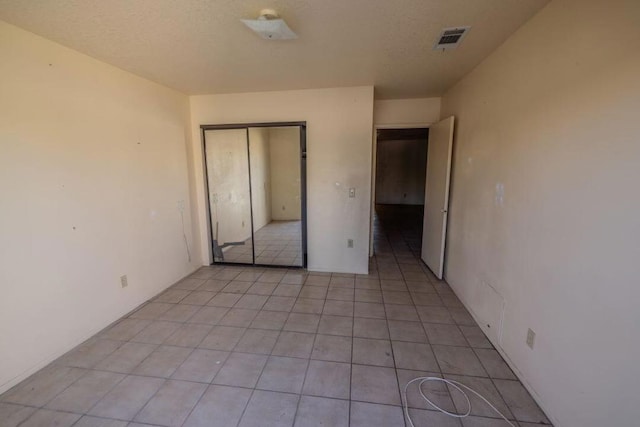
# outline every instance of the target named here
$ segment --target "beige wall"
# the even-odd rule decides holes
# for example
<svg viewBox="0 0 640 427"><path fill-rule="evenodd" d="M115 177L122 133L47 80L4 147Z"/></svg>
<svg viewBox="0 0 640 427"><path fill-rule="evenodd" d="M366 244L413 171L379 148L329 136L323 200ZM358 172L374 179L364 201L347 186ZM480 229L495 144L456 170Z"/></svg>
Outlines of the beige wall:
<svg viewBox="0 0 640 427"><path fill-rule="evenodd" d="M436 96L431 98L402 99L386 100L376 100L374 104L374 125L382 127L388 126L419 125L427 125L439 121L441 99Z"/></svg>
<svg viewBox="0 0 640 427"><path fill-rule="evenodd" d="M307 121L308 256L310 270L361 273L368 271L368 243L371 172L371 157L373 94L373 87L348 88L195 96L191 97L191 117L194 148L194 178L197 193L199 234L203 263L208 264L210 256L204 197L201 141L199 129L200 124L293 121ZM348 198L349 187L355 187L357 198ZM355 248L347 248L347 238L355 239Z"/></svg>
<svg viewBox="0 0 640 427"><path fill-rule="evenodd" d="M559 427L637 426L640 347L640 285L640 199L638 189L640 178L640 1L553 1L443 97L443 117L455 114L457 123L445 277L482 326L491 321L490 336ZM529 327L538 333L533 351L524 342ZM496 196L497 184L504 184L503 203Z"/></svg>
<svg viewBox="0 0 640 427"><path fill-rule="evenodd" d="M270 158L271 166L271 190L272 220L301 220L300 159L300 127L269 128L271 154Z"/></svg>
<svg viewBox="0 0 640 427"><path fill-rule="evenodd" d="M272 220L271 213L271 166L270 133L268 128L250 128L249 133L250 149L251 181L252 193L251 191L253 214L254 231L257 231Z"/></svg>
<svg viewBox="0 0 640 427"><path fill-rule="evenodd" d="M0 22L0 186L2 210L0 224L0 393L192 271L200 261L188 263L178 202L183 201L187 240L191 242L186 145L189 108L187 97L6 24ZM121 289L119 277L128 274L129 286Z"/></svg>

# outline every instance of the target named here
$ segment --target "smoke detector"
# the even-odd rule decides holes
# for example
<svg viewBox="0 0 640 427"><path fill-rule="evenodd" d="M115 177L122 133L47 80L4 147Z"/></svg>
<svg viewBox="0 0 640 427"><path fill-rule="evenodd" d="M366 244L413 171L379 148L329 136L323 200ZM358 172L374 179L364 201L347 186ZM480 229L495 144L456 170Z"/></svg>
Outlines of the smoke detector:
<svg viewBox="0 0 640 427"><path fill-rule="evenodd" d="M436 42L433 48L434 50L447 49L453 49L457 47L461 42L468 32L471 27L469 26L465 26L461 27L455 27L447 28L443 29Z"/></svg>
<svg viewBox="0 0 640 427"><path fill-rule="evenodd" d="M240 19L243 23L262 38L268 40L284 40L297 39L297 35L290 29L284 20L280 18L276 11L271 9L265 9L260 12L259 18L253 20L247 19Z"/></svg>

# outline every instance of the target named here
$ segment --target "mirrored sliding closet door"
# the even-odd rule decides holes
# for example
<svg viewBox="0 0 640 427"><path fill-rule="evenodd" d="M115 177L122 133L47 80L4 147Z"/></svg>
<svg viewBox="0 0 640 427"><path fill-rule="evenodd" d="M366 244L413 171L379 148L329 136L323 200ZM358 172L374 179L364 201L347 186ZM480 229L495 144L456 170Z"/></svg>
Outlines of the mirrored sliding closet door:
<svg viewBox="0 0 640 427"><path fill-rule="evenodd" d="M232 128L225 126L203 126L213 259L214 263L235 263L271 266L306 267L305 164L305 125L261 124Z"/></svg>
<svg viewBox="0 0 640 427"><path fill-rule="evenodd" d="M253 263L253 245L251 221L251 189L249 183L249 168L246 129L226 129L222 130L209 130L205 131L206 149L207 177L209 192L209 206L211 222L211 234L214 262L241 263Z"/></svg>

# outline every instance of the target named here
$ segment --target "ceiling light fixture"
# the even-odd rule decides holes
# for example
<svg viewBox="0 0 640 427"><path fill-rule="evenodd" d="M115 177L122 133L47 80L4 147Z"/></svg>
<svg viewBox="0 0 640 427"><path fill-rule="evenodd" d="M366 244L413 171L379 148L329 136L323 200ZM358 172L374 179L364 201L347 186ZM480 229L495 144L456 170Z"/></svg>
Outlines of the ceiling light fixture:
<svg viewBox="0 0 640 427"><path fill-rule="evenodd" d="M241 19L242 22L262 38L269 40L282 40L297 39L297 35L290 29L284 20L280 18L276 11L269 9L265 9L260 12L259 18L253 20L247 19Z"/></svg>

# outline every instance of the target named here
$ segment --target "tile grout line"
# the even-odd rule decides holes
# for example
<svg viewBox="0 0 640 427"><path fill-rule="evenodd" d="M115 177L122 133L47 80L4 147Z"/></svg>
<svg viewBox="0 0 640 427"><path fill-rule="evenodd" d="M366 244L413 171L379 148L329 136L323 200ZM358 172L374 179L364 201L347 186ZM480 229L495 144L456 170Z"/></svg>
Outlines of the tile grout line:
<svg viewBox="0 0 640 427"><path fill-rule="evenodd" d="M350 371L349 381L348 418L348 425L351 426L352 399L353 383L353 370L354 346L355 324L355 283L356 279L354 279L354 300L352 305L352 309L353 315L351 323L351 340L350 338L351 346Z"/></svg>
<svg viewBox="0 0 640 427"><path fill-rule="evenodd" d="M399 399L401 407L403 406L402 389L400 384L400 380L398 376L398 370L395 358L395 354L393 346L393 342L391 338L391 332L389 326L387 314L387 308L385 303L384 305L384 293L382 293L383 303L383 308L385 315L385 321L387 332L389 339L389 344L391 349L391 353L393 364L393 371L395 376L398 394ZM403 424L406 427L406 422L405 417L404 410L402 410L402 414Z"/></svg>
<svg viewBox="0 0 640 427"><path fill-rule="evenodd" d="M317 338L320 321L319 318L318 324L315 329L316 331L314 335L314 339L311 347L311 351L307 360L307 364L304 377L302 383L298 397L296 408L292 422L292 425L294 425L296 421L298 414L299 409L303 395L304 389L312 359L311 359ZM323 306L324 308L324 303Z"/></svg>

